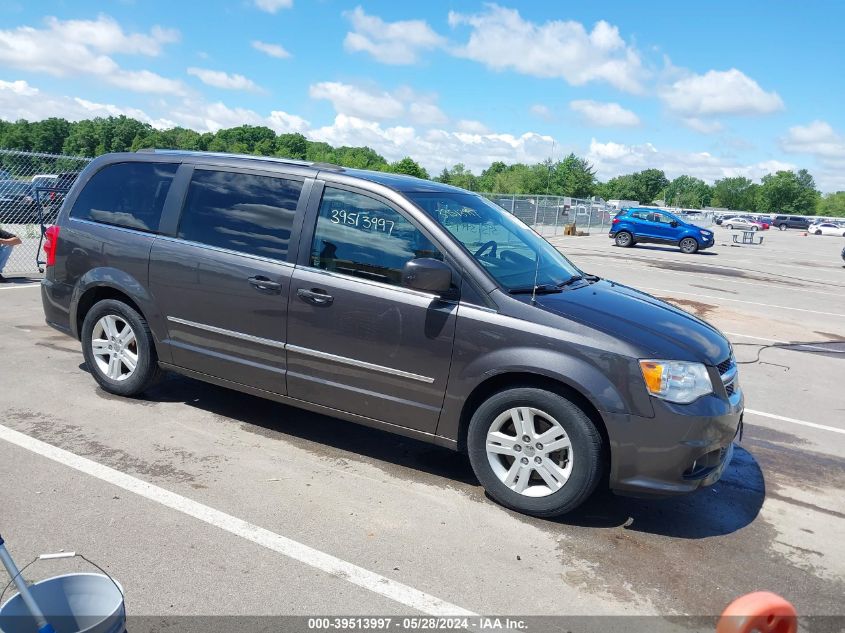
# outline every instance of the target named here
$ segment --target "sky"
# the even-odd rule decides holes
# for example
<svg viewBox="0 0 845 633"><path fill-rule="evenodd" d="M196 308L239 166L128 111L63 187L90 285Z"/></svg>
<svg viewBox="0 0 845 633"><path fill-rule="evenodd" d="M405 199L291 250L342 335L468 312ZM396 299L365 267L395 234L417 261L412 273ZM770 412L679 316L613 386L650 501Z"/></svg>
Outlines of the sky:
<svg viewBox="0 0 845 633"><path fill-rule="evenodd" d="M759 177L780 169L809 168L822 192L845 190L845 48L841 36L845 1L817 0L801 3L748 0L693 2L609 0L601 2L539 1L489 3L468 0L403 2L372 0L245 0L189 2L150 0L4 0L0 5L0 119L63 117L73 120L124 113L161 128L179 125L205 132L243 124L264 125L335 145L368 145L392 161L409 155L433 173L461 162L478 174L493 161L533 163L574 152L592 162L601 180L647 168L663 169L670 178L686 173L708 181L731 176Z"/></svg>

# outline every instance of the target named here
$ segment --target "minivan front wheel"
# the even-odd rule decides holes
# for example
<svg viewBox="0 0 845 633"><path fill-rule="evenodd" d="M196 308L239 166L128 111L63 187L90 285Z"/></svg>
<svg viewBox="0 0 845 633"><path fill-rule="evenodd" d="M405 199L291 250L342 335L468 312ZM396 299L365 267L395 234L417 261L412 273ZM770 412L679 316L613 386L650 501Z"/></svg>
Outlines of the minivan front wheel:
<svg viewBox="0 0 845 633"><path fill-rule="evenodd" d="M779 226L779 230L781 231L785 231L787 229L787 225L785 224L780 224Z"/></svg>
<svg viewBox="0 0 845 633"><path fill-rule="evenodd" d="M629 247L633 245L633 237L630 232L625 231L621 231L616 234L615 238L615 242L617 246L622 247Z"/></svg>
<svg viewBox="0 0 845 633"><path fill-rule="evenodd" d="M682 252L686 254L692 254L696 253L699 248L698 242L693 238L687 237L680 241L679 247Z"/></svg>
<svg viewBox="0 0 845 633"><path fill-rule="evenodd" d="M88 367L94 378L105 391L117 395L130 397L142 393L156 381L160 374L152 336L147 323L137 311L122 301L108 299L98 302L86 314L82 328L83 353Z"/></svg>
<svg viewBox="0 0 845 633"><path fill-rule="evenodd" d="M467 445L470 461L477 478L492 498L506 507L524 513L542 517L556 516L572 511L587 499L602 477L602 440L600 434L588 416L573 402L558 394L535 388L514 388L497 393L484 402L473 415L468 428Z"/></svg>

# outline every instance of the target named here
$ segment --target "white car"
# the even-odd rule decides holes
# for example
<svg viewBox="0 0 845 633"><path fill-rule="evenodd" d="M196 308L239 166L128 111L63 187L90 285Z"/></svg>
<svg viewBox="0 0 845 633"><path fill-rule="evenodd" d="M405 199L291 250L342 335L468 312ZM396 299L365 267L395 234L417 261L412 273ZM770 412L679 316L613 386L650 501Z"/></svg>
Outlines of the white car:
<svg viewBox="0 0 845 633"><path fill-rule="evenodd" d="M821 222L812 224L808 229L809 233L817 235L832 235L845 237L845 227L833 222Z"/></svg>
<svg viewBox="0 0 845 633"><path fill-rule="evenodd" d="M738 229L755 231L762 230L763 226L762 224L756 221L740 217L729 217L723 219L722 226L730 230L735 228Z"/></svg>

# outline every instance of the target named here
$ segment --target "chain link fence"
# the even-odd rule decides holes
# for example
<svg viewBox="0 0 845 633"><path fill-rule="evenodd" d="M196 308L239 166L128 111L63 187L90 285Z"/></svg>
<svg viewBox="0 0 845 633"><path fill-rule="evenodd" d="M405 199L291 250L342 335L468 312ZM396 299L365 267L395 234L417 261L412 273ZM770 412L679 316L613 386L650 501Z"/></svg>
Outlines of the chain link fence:
<svg viewBox="0 0 845 633"><path fill-rule="evenodd" d="M38 262L43 227L53 222L68 191L81 170L90 162L90 158L7 150L0 150L0 228L20 238L23 244L14 247L0 246L0 274L30 274L39 272Z"/></svg>
<svg viewBox="0 0 845 633"><path fill-rule="evenodd" d="M574 224L577 231L600 232L608 229L619 209L601 200L585 199L561 196L500 194L482 193L482 195L514 215L545 237L563 236L566 225ZM701 212L672 208L658 207L701 226L708 226L714 221L712 212Z"/></svg>
<svg viewBox="0 0 845 633"><path fill-rule="evenodd" d="M617 212L615 208L601 201L560 196L532 195L517 195L482 193L482 195L514 215L545 237L552 237L564 234L565 225L574 224L578 230L598 230L608 226Z"/></svg>

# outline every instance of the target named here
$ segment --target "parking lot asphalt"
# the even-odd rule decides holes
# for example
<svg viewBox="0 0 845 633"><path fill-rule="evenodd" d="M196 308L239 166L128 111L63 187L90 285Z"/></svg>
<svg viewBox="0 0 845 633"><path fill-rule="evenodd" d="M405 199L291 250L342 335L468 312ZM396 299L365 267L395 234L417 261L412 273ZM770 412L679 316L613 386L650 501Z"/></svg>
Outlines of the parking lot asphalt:
<svg viewBox="0 0 845 633"><path fill-rule="evenodd" d="M582 269L647 291L698 315L725 331L735 346L748 408L745 435L724 478L713 488L670 500L635 500L600 493L574 514L554 520L532 519L506 511L486 498L464 457L446 450L173 375L138 401L106 395L86 372L78 343L44 325L37 284L0 288L0 331L3 337L2 389L3 419L0 428L0 532L20 564L43 552L79 550L108 569L126 587L128 611L133 615L286 614L368 614L464 611L501 614L717 614L733 597L759 588L775 591L790 599L803 615L842 615L845 590L845 395L845 268L839 254L845 240L767 230L763 246L730 247L729 231L717 228L717 247L690 257L668 247L616 248L604 234L552 240ZM30 579L80 568L78 561L39 563Z"/></svg>

